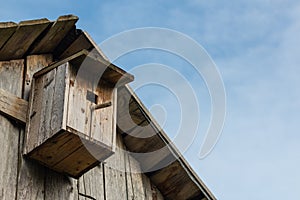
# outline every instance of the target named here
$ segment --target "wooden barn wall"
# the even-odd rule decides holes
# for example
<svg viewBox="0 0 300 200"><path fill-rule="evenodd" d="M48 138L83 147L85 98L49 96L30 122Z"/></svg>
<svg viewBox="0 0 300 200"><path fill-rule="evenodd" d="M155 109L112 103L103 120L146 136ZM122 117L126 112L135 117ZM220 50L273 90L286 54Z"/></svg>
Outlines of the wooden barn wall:
<svg viewBox="0 0 300 200"><path fill-rule="evenodd" d="M104 200L162 200L163 198L158 189L151 183L149 178L143 174L137 173L129 173L140 168L139 163L131 157L121 150L125 148L121 136L117 136L117 150L115 154L103 163L86 173L78 180L73 179L61 174L55 172L23 157L22 153L24 145L24 127L4 116L0 114L0 145L1 149L0 154L0 199L6 200L21 200L25 199L50 200L56 199L77 200L87 200L91 199ZM30 56L23 60L4 61L0 63L0 88L28 100L30 89L30 79L35 72L52 62L52 55L40 55L38 56Z"/></svg>

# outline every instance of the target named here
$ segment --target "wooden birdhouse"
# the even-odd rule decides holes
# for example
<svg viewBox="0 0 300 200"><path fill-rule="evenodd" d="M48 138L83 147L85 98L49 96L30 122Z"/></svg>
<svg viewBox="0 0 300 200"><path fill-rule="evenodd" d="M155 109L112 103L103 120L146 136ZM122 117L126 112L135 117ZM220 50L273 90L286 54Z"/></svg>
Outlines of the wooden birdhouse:
<svg viewBox="0 0 300 200"><path fill-rule="evenodd" d="M115 145L116 133L116 114L117 88L133 80L133 76L127 73L121 69L102 59L90 55L88 51L84 50L64 60L58 62L36 73L33 78L27 121L26 136L25 154L31 158L45 165L54 170L67 174L72 177L77 178L113 154Z"/></svg>

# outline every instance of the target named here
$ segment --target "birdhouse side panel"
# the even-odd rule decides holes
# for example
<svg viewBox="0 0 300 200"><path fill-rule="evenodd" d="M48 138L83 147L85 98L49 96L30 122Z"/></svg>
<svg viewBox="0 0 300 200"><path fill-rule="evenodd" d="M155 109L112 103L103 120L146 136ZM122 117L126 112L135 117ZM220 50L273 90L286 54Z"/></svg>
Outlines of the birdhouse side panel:
<svg viewBox="0 0 300 200"><path fill-rule="evenodd" d="M32 101L30 105L29 124L27 131L27 152L29 152L41 144L49 137L51 130L50 124L51 120L51 112L54 94L55 78L56 71L54 70L44 76L39 77L33 81L33 86L32 93L33 91Z"/></svg>
<svg viewBox="0 0 300 200"><path fill-rule="evenodd" d="M66 128L64 126L66 119L66 108L67 100L65 94L68 89L68 85L66 79L66 67L67 66L63 65L57 68L56 68L41 76L37 77L33 79L32 89L30 99L28 121L26 131L26 154L30 152L37 147L44 143L48 139L50 138L61 130Z"/></svg>
<svg viewBox="0 0 300 200"><path fill-rule="evenodd" d="M56 71L56 76L55 89L53 105L52 112L51 122L51 126L52 130L51 131L52 135L53 135L63 130L66 130L67 116L68 112L69 94L70 81L69 80L69 70L70 66L69 63L65 63L57 68Z"/></svg>

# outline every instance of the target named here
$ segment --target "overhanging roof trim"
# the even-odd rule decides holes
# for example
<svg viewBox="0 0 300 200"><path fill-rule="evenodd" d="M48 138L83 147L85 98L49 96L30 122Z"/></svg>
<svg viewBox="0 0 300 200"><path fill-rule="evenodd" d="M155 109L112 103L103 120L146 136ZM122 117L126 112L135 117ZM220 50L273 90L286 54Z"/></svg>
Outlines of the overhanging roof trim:
<svg viewBox="0 0 300 200"><path fill-rule="evenodd" d="M151 124L157 135L166 145L168 145L170 152L175 156L182 167L182 171L183 169L188 175L190 179L193 183L197 185L197 186L208 200L212 199L212 200L216 199L214 195L212 193L206 186L196 173L188 163L187 161L170 139L151 114L142 102L131 88L130 86L126 85L125 88L131 95L131 96L136 103L137 103L140 110L144 115L147 121Z"/></svg>

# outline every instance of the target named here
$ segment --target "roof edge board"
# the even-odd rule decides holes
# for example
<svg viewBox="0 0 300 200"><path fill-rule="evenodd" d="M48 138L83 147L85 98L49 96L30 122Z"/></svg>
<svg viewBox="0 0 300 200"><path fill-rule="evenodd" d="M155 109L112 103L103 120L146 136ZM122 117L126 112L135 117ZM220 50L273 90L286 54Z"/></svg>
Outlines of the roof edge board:
<svg viewBox="0 0 300 200"><path fill-rule="evenodd" d="M57 20L55 21L65 21L74 20L78 21L79 19L79 17L75 15L71 14L67 15L65 15L59 16Z"/></svg>
<svg viewBox="0 0 300 200"><path fill-rule="evenodd" d="M51 25L47 28L44 32L34 43L30 49L31 50L27 53L30 54L38 54L53 53L56 48L65 37L76 24L79 18L77 16L73 15L63 15L65 16L60 16L56 21L52 21Z"/></svg>
<svg viewBox="0 0 300 200"><path fill-rule="evenodd" d="M88 33L89 32L87 32L83 30L83 34L84 34L87 40L89 40L89 41L92 45L98 54L101 54L99 55L107 61L110 62L109 60L100 48Z"/></svg>
<svg viewBox="0 0 300 200"><path fill-rule="evenodd" d="M19 22L18 26L19 25L20 26L29 26L33 25L46 24L50 22L52 22L47 19L48 18L41 18L43 19L28 20L23 21Z"/></svg>
<svg viewBox="0 0 300 200"><path fill-rule="evenodd" d="M4 29L9 28L16 27L19 25L17 23L13 22L0 22L0 29Z"/></svg>

